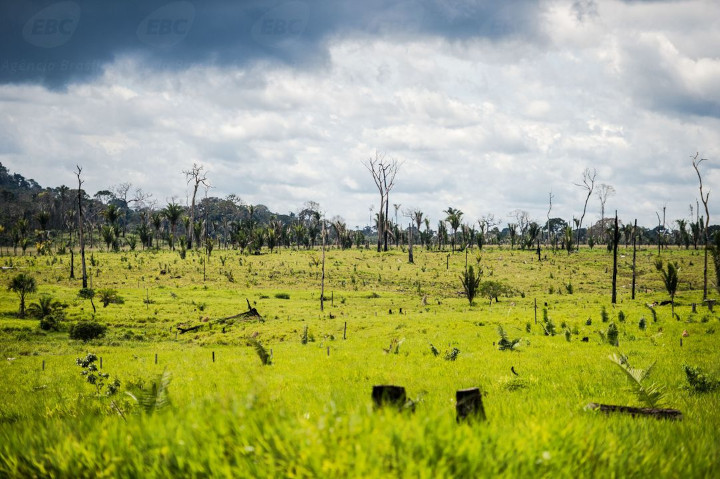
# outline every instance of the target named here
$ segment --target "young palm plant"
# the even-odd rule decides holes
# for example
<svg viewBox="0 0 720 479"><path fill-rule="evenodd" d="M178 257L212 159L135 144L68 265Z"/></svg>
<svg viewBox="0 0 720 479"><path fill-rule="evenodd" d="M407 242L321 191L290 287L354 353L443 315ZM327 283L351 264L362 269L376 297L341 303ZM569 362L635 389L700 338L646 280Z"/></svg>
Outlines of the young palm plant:
<svg viewBox="0 0 720 479"><path fill-rule="evenodd" d="M643 384L650 374L653 368L655 363L646 369L633 368L629 363L627 357L622 355L620 357L614 354L609 357L609 360L617 365L625 374L633 391L641 402L650 408L656 408L664 399L665 395L663 387L656 384Z"/></svg>
<svg viewBox="0 0 720 479"><path fill-rule="evenodd" d="M676 263L667 262L667 270L664 269L662 259L658 258L655 264L656 268L660 273L667 291L669 293L671 300L671 306L672 316L675 317L674 308L674 297L676 293L678 285L678 271L679 269Z"/></svg>
<svg viewBox="0 0 720 479"><path fill-rule="evenodd" d="M35 278L24 273L20 273L11 280L8 286L8 290L17 293L20 299L20 304L18 316L21 318L25 318L25 301L26 295L36 292L37 286Z"/></svg>
<svg viewBox="0 0 720 479"><path fill-rule="evenodd" d="M482 271L479 267L477 276L472 265L470 265L466 270L461 277L462 284L467 297L471 306L472 306L474 299L478 292L481 278L482 275Z"/></svg>

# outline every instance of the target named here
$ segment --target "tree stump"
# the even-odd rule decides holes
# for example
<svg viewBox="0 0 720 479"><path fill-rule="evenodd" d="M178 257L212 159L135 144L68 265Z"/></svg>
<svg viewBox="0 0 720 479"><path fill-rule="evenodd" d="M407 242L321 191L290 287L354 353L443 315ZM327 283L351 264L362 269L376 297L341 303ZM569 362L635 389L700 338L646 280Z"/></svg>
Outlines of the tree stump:
<svg viewBox="0 0 720 479"><path fill-rule="evenodd" d="M717 300L711 299L706 299L705 301L707 304L708 309L711 313L713 312L713 308L716 301Z"/></svg>
<svg viewBox="0 0 720 479"><path fill-rule="evenodd" d="M692 313L696 313L697 312L696 309L696 303L692 303Z"/></svg>
<svg viewBox="0 0 720 479"><path fill-rule="evenodd" d="M487 420L482 401L481 393L479 388L470 388L456 391L456 402L457 422L469 419L474 419L482 421Z"/></svg>
<svg viewBox="0 0 720 479"><path fill-rule="evenodd" d="M606 414L614 412L629 414L633 417L642 416L650 416L659 419L682 420L682 412L676 409L660 408L641 408L625 406L600 404L594 403L589 403L586 407L586 409L593 410L598 410Z"/></svg>
<svg viewBox="0 0 720 479"><path fill-rule="evenodd" d="M406 401L406 393L404 387L391 385L378 385L374 386L373 385L372 396L375 408L380 408L386 406L393 406L399 409L405 405Z"/></svg>

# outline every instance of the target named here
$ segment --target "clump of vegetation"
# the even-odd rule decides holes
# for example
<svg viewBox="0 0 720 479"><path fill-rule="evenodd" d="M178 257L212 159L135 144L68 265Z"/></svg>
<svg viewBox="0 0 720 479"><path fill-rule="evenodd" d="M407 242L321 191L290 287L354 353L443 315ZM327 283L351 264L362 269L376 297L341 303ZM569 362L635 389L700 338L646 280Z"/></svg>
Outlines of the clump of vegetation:
<svg viewBox="0 0 720 479"><path fill-rule="evenodd" d="M618 322L624 322L626 321L626 317L624 312L621 309L618 313Z"/></svg>
<svg viewBox="0 0 720 479"><path fill-rule="evenodd" d="M602 322L608 322L609 320L609 316L605 306L602 306L601 313L601 318Z"/></svg>
<svg viewBox="0 0 720 479"><path fill-rule="evenodd" d="M482 273L482 269L478 268L478 273L476 274L474 269L471 264L465 271L461 277L462 284L470 305L472 305L475 297L477 295L481 279Z"/></svg>
<svg viewBox="0 0 720 479"><path fill-rule="evenodd" d="M567 294L572 295L574 291L574 288L571 282L569 281L565 286Z"/></svg>
<svg viewBox="0 0 720 479"><path fill-rule="evenodd" d="M124 299L118 295L118 292L114 289L105 288L105 289L98 290L98 294L103 305L103 307L106 307L110 304L124 304Z"/></svg>
<svg viewBox="0 0 720 479"><path fill-rule="evenodd" d="M120 381L116 377L113 381L109 381L110 374L100 372L96 364L95 364L99 357L92 353L88 353L85 358L76 358L76 365L82 368L81 375L85 377L87 382L95 386L98 395L100 395L103 388L107 387L105 394L108 396L114 395L118 390L120 386Z"/></svg>
<svg viewBox="0 0 720 479"><path fill-rule="evenodd" d="M608 329L605 331L599 331L602 341L614 346L619 346L619 331L615 323L613 322L608 325Z"/></svg>
<svg viewBox="0 0 720 479"><path fill-rule="evenodd" d="M80 321L70 327L69 334L70 339L81 340L85 342L98 338L103 337L107 331L107 327L104 325L94 321Z"/></svg>
<svg viewBox="0 0 720 479"><path fill-rule="evenodd" d="M459 355L460 354L460 350L458 348L454 347L450 350L445 352L444 359L450 361L455 361Z"/></svg>
<svg viewBox="0 0 720 479"><path fill-rule="evenodd" d="M644 384L649 376L655 364L655 362L645 370L632 367L629 363L627 356L614 354L609 357L610 361L617 365L625 374L628 379L631 389L636 395L639 401L643 403L646 407L655 408L663 402L665 396L663 387L654 383L650 384Z"/></svg>
<svg viewBox="0 0 720 479"><path fill-rule="evenodd" d="M720 386L720 381L710 377L703 372L699 367L695 367L684 364L683 367L689 386L693 391L701 393L710 392L716 389Z"/></svg>
<svg viewBox="0 0 720 479"><path fill-rule="evenodd" d="M641 317L638 324L639 329L643 331L646 330L647 324L646 319L643 317Z"/></svg>
<svg viewBox="0 0 720 479"><path fill-rule="evenodd" d="M57 309L41 318L39 324L40 329L47 331L60 331L61 329L62 322L64 322L66 318L65 312L61 309Z"/></svg>
<svg viewBox="0 0 720 479"><path fill-rule="evenodd" d="M678 274L679 268L677 263L667 262L667 270L664 269L662 258L657 258L655 265L656 269L660 272L666 289L671 299L671 313L673 317L675 316L674 309L674 297L676 293L679 281Z"/></svg>
<svg viewBox="0 0 720 479"><path fill-rule="evenodd" d="M27 295L34 293L37 289L36 281L35 278L24 273L21 273L13 277L8 285L8 290L16 293L19 297L20 301L18 317L23 318L25 317L25 300Z"/></svg>
<svg viewBox="0 0 720 479"><path fill-rule="evenodd" d="M287 300L290 299L290 295L287 293L276 293L275 296L275 298L279 299L283 299Z"/></svg>
<svg viewBox="0 0 720 479"><path fill-rule="evenodd" d="M439 350L431 343L429 343L429 344L432 354L436 357L440 354Z"/></svg>
<svg viewBox="0 0 720 479"><path fill-rule="evenodd" d="M515 351L521 340L520 338L509 340L507 334L502 327L503 326L498 326L497 331L498 335L500 336L500 340L498 342L498 349L502 351L502 350L506 350Z"/></svg>
<svg viewBox="0 0 720 479"><path fill-rule="evenodd" d="M171 404L168 388L172 378L171 373L163 370L163 373L157 376L151 383L149 387L142 384L135 387L133 391L126 391L126 393L141 409L145 414L152 414L170 406Z"/></svg>
<svg viewBox="0 0 720 479"><path fill-rule="evenodd" d="M256 353L260 359L263 365L272 365L272 357L270 353L266 349L257 339L253 338L249 338L248 341L249 344L254 347Z"/></svg>
<svg viewBox="0 0 720 479"><path fill-rule="evenodd" d="M393 353L394 354L399 354L399 349L400 345L404 342L405 338L402 339L392 338L390 344L388 348L383 348L384 353L387 354Z"/></svg>
<svg viewBox="0 0 720 479"><path fill-rule="evenodd" d="M513 289L509 286L499 281L489 280L481 283L480 288L480 294L489 300L491 305L493 300L497 303L500 296L511 296L513 293Z"/></svg>

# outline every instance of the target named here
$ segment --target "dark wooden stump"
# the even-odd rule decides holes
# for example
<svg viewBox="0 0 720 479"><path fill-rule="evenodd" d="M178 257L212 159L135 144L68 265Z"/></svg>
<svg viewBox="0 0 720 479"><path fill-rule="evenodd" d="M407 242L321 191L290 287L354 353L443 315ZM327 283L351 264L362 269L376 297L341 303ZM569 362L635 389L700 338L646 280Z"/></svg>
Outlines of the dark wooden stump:
<svg viewBox="0 0 720 479"><path fill-rule="evenodd" d="M486 416L483 405L481 393L479 388L471 388L467 389L456 391L456 404L457 420L458 422L469 419L486 420Z"/></svg>
<svg viewBox="0 0 720 479"><path fill-rule="evenodd" d="M682 420L682 412L676 409L660 408L641 408L625 406L600 404L594 403L589 403L585 409L598 410L607 414L615 412L620 413L629 414L633 417L642 416L650 416L659 419Z"/></svg>
<svg viewBox="0 0 720 479"><path fill-rule="evenodd" d="M712 299L706 299L705 301L707 304L708 309L712 314L714 305L716 302L716 300Z"/></svg>
<svg viewBox="0 0 720 479"><path fill-rule="evenodd" d="M697 312L696 309L696 303L692 303L692 313L696 313Z"/></svg>
<svg viewBox="0 0 720 479"><path fill-rule="evenodd" d="M377 385L373 386L372 397L375 407L380 408L386 406L393 406L401 409L406 404L406 393L404 387L391 385Z"/></svg>

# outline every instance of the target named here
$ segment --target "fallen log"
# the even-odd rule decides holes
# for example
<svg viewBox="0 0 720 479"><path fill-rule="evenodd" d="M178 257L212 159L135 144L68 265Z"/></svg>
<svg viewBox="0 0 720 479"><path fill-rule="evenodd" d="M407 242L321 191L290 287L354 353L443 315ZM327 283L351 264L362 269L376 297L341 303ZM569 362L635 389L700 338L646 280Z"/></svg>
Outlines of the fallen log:
<svg viewBox="0 0 720 479"><path fill-rule="evenodd" d="M192 331L197 330L203 326L204 325L195 325L197 326L188 327L184 327L178 326L177 328L181 335L182 334Z"/></svg>
<svg viewBox="0 0 720 479"><path fill-rule="evenodd" d="M586 409L593 410L598 410L607 414L615 412L629 414L633 417L640 416L650 416L659 419L682 420L682 412L676 409L662 408L643 408L615 405L610 405L594 403L589 403L586 407Z"/></svg>
<svg viewBox="0 0 720 479"><path fill-rule="evenodd" d="M182 334L192 331L198 330L206 324L224 324L228 322L237 320L242 321L258 320L264 322L264 318L259 313L256 308L252 307L248 299L246 299L248 307L248 311L231 316L212 320L206 323L190 327L177 326L179 333Z"/></svg>

